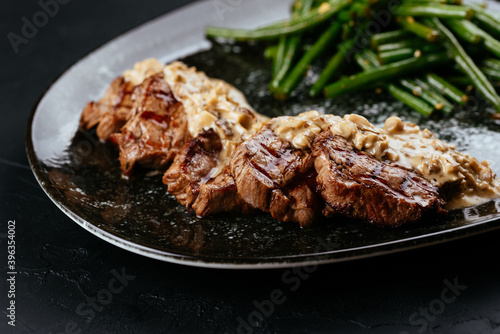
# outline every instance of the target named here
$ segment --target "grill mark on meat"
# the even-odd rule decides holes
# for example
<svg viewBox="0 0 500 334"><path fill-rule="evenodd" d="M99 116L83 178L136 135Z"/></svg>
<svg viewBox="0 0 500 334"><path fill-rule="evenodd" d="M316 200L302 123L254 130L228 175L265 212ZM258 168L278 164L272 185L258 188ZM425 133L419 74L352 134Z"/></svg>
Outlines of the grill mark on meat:
<svg viewBox="0 0 500 334"><path fill-rule="evenodd" d="M400 189L402 192L406 191L411 184L411 181L406 177L404 177L402 183L400 185Z"/></svg>
<svg viewBox="0 0 500 334"><path fill-rule="evenodd" d="M272 178L271 172L276 173L280 173L276 169L282 164L287 164L289 159L292 155L289 149L283 150L280 155L272 148L264 142L254 142L252 141L245 146L251 153L245 153L246 157L250 159L250 164L264 176L268 179L269 183L272 183L274 187L279 187L279 183ZM261 155L265 158L266 162L266 170L257 162L251 157L254 155ZM265 138L272 138L273 134L267 134ZM267 129L266 131L272 131Z"/></svg>
<svg viewBox="0 0 500 334"><path fill-rule="evenodd" d="M155 92L154 96L157 98L161 99L167 105L172 104L178 102L177 100L171 92L165 92L159 91L161 92Z"/></svg>
<svg viewBox="0 0 500 334"><path fill-rule="evenodd" d="M381 183L389 192L397 188L396 190L403 190L407 189L410 184L420 189L425 192L431 192L436 190L437 188L432 186L428 181L424 182L417 182L424 178L419 176L417 181L413 176L404 176L402 181L406 180L409 182L404 189L402 187L402 182L397 185L391 184L393 185L388 184L389 181L394 181L394 178L384 178L381 174L392 166L411 172L410 170L404 167L395 164L385 163L379 163L374 165L375 168L356 177L362 181L357 181L353 179L353 181L364 184L374 180ZM356 164L360 165L359 161L369 156L373 161L378 161L366 153L355 149L346 142L348 149L341 147L336 147L336 151L341 152L346 155L344 160L345 166L338 166L346 173L350 173L349 167L354 167ZM403 192L400 195L412 200L413 197ZM333 135L340 140L346 140L338 135ZM334 159L339 156L334 155L330 158ZM411 171L412 175L416 172Z"/></svg>
<svg viewBox="0 0 500 334"><path fill-rule="evenodd" d="M268 180L269 183L272 183L274 187L278 187L280 185L274 180L273 180L269 173L267 173L265 169L258 164L252 160L250 160L250 163L252 166L254 168L264 177Z"/></svg>
<svg viewBox="0 0 500 334"><path fill-rule="evenodd" d="M214 178L211 177L211 171L219 165L218 156L223 148L219 135L212 129L208 129L203 131L195 138L186 142L172 164L163 176L163 183L168 186L168 192L176 197L181 204L186 206L187 210L193 210L197 216L203 217L220 212L233 211L250 212L249 208L241 199L237 191L236 185L229 169L228 165L222 169L222 172Z"/></svg>
<svg viewBox="0 0 500 334"><path fill-rule="evenodd" d="M121 133L113 133L109 139L119 147L119 157L123 174L130 175L135 165L139 164L148 168L162 169L172 161L180 148L190 137L187 127L187 119L182 104L176 100L169 86L163 78L163 74L159 73L146 79L136 87L135 95L136 95L133 111L133 115L121 129Z"/></svg>
<svg viewBox="0 0 500 334"><path fill-rule="evenodd" d="M378 164L374 170L373 170L371 174L372 178L378 178L381 174L383 170L384 166L379 164L379 166Z"/></svg>
<svg viewBox="0 0 500 334"><path fill-rule="evenodd" d="M352 161L350 156L348 156L345 162L345 163L348 167L352 167L354 163L354 161Z"/></svg>
<svg viewBox="0 0 500 334"><path fill-rule="evenodd" d="M133 116L133 106L135 99L135 86L129 82L126 82L123 77L117 77L110 85L101 99L96 102L89 102L85 107L80 118L80 128L88 130L97 125L96 134L103 141L109 140L111 134L119 132L121 127Z"/></svg>
<svg viewBox="0 0 500 334"><path fill-rule="evenodd" d="M317 192L312 156L310 151L293 148L288 142L282 140L274 134L268 122L261 130L238 147L231 158L231 172L234 177L238 191L243 200L251 207L270 213L276 220L297 222L302 226L307 226L319 215L324 204Z"/></svg>
<svg viewBox="0 0 500 334"><path fill-rule="evenodd" d="M361 151L357 150L342 137L327 130L315 138L313 145L313 153L315 157L315 167L318 174L317 181L320 186L320 192L328 207L323 213L328 216L339 213L348 217L366 220L371 223L380 226L396 226L417 221L428 214L439 214L446 211L441 207L444 203L440 197L438 189L417 173L395 163L381 162Z"/></svg>
<svg viewBox="0 0 500 334"><path fill-rule="evenodd" d="M292 163L289 158L293 158L292 150L288 147L285 148L278 153L277 151L270 146L267 142L273 138L274 134L271 130L267 129L262 132L265 139L265 142L255 141L250 141L246 146L249 152L244 154L250 159L250 163L262 174L268 178L270 182L277 188L279 185L279 181L275 180L271 174L272 173L278 175L280 174L279 166ZM252 159L252 157L261 155L265 161L265 168L259 164L256 160Z"/></svg>
<svg viewBox="0 0 500 334"><path fill-rule="evenodd" d="M216 165L217 155L222 146L220 139L212 129L201 133L193 139L186 142L163 177L163 181L168 187L169 194L175 195L179 202L188 208L193 204L196 199L202 179L207 176Z"/></svg>
<svg viewBox="0 0 500 334"><path fill-rule="evenodd" d="M280 120L274 118L256 134L239 145L226 166L219 166L219 155L223 149L220 137L214 130L204 130L193 140L189 134L186 114L182 104L174 96L162 73L157 73L136 86L120 77L113 81L103 98L96 102L89 102L82 113L80 124L82 128L89 129L97 124L97 134L101 140L110 140L118 146L120 153L120 162L124 175L129 175L135 165L140 164L149 168L162 169L173 161L163 178L168 190L181 203L201 217L224 211L250 212L254 208L271 213L273 218L284 221L298 222L301 226L308 226L321 212L330 217L337 214L365 220L379 226L396 226L418 220L428 214L445 213L438 189L416 172L395 163L381 162L364 152L357 150L342 137L334 134L327 130L316 137L311 149L296 149L288 142L275 135L269 123ZM216 123L228 137L232 131L225 119L219 119ZM249 110L240 108L249 115L248 122L256 116ZM213 178L214 170L223 170ZM242 126L247 129L251 126L242 122Z"/></svg>
<svg viewBox="0 0 500 334"><path fill-rule="evenodd" d="M154 112L150 111L145 111L140 114L140 117L145 120L153 120L160 124L164 124L169 122L170 121L170 117L167 115L159 115Z"/></svg>
<svg viewBox="0 0 500 334"><path fill-rule="evenodd" d="M139 164L149 168L161 169L171 162L179 149L190 136L187 130L187 119L181 103L177 101L163 77L162 72L145 79L141 84L135 86L121 77L114 80L102 98L97 102L91 102L85 107L80 120L80 126L85 129L89 129L97 125L96 133L101 140L105 141L109 140L118 146L120 154L119 158L123 174L130 175L135 165Z"/></svg>
<svg viewBox="0 0 500 334"><path fill-rule="evenodd" d="M134 85L130 83L125 81L123 78L119 78L121 86L122 84L123 86L121 90L120 88L117 95L117 99L114 102L112 107L115 110L121 107L122 107L128 103L128 99L133 101L133 94L135 89Z"/></svg>

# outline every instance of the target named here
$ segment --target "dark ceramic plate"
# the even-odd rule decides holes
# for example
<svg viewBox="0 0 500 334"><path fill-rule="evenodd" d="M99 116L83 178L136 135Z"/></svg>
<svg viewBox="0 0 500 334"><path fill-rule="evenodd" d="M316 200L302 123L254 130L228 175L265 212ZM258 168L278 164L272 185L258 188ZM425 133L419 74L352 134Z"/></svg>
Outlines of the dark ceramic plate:
<svg viewBox="0 0 500 334"><path fill-rule="evenodd" d="M301 229L296 225L274 221L266 214L245 216L232 214L219 215L209 219L199 219L190 214L169 195L161 181L161 175L142 171L130 180L121 179L115 147L98 142L94 133L77 131L79 115L86 102L100 97L112 79L135 62L148 57L156 57L165 62L181 58L187 63L207 72L211 76L224 79L243 90L254 107L261 112L272 116L285 114L290 115L312 109L338 114L359 113L378 125L390 115L397 114L407 121L415 122L437 133L440 138L456 143L458 149L469 152L480 159L489 159L495 172L500 172L500 157L496 153L500 137L499 126L487 117L490 110L478 99L465 111L459 111L451 118L423 118L387 96L368 93L351 95L334 101L310 100L302 90L287 103L276 102L265 89L269 78L268 64L262 57L261 47L212 45L203 38L203 27L208 24L251 27L285 17L291 1L246 1L229 11L219 12L212 0L200 2L159 18L112 41L78 62L56 81L41 100L32 116L27 134L27 151L32 168L41 186L58 207L82 227L110 243L139 254L161 260L189 265L220 268L267 268L326 263L379 255L438 243L492 230L500 226L500 201L491 201L480 206L452 212L446 219L424 222L417 226L388 230L353 221L318 222L313 228Z"/></svg>

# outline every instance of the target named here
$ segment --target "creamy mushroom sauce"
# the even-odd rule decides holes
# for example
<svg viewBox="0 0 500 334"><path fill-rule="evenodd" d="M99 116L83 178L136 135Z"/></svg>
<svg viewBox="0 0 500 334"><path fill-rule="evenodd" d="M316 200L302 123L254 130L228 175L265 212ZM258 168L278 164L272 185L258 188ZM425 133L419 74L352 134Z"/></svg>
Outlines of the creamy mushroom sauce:
<svg viewBox="0 0 500 334"><path fill-rule="evenodd" d="M187 67L184 63L176 61L164 66L158 60L151 58L135 64L134 69L123 72L124 79L136 85L140 84L144 79L157 73L163 72L165 80L169 85L176 99L183 104L188 120L188 129L192 137L196 137L202 130L212 129L220 136L223 148L220 154L218 167L210 172L208 179L218 175L227 163L236 146L259 130L268 117L257 113L248 103L244 95L236 88L222 80L210 78L203 72L197 70L193 67Z"/></svg>
<svg viewBox="0 0 500 334"><path fill-rule="evenodd" d="M351 114L341 117L330 115L323 115L316 111L310 111L294 117L282 117L280 122L273 123L273 130L280 138L289 142L298 149L310 148L316 135L329 127L332 132L342 136L357 149L364 151L380 161L390 161L395 162L407 168L416 170L428 180L437 186L449 189L447 208L452 209L462 208L478 204L500 196L500 184L490 167L488 161L481 162L467 154L456 151L455 146L437 139L435 135L427 129L421 130L416 124L404 122L398 117L391 117L386 120L383 128L377 128L362 116Z"/></svg>
<svg viewBox="0 0 500 334"><path fill-rule="evenodd" d="M309 111L293 117L285 116L272 121L271 128L282 139L289 142L297 149L310 148L316 135L329 128L334 133L342 136L357 149L366 152L380 161L391 161L418 172L435 185L444 189L451 189L446 208L455 209L475 205L500 196L500 184L486 160L481 162L467 154L456 151L455 146L437 139L433 133L426 129L422 130L416 124L405 122L394 116L387 119L383 128L377 128L363 117L355 114L348 114L342 118L334 115L321 114L316 111ZM162 72L174 95L184 106L188 120L190 134L195 138L202 130L213 129L220 137L224 147L219 156L219 165L210 174L208 178L217 176L227 164L230 157L237 145L257 132L269 118L254 111L241 92L231 85L221 80L209 78L204 72L197 71L194 67L188 68L184 63L177 61L164 65L152 58L135 64L134 69L123 72L124 79L137 85L150 76Z"/></svg>

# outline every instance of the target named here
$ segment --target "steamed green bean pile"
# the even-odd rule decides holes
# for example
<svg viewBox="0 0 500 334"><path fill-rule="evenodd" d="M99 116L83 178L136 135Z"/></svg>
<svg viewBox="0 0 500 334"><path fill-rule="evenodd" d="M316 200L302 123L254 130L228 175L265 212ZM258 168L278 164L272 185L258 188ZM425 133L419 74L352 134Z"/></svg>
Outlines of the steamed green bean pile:
<svg viewBox="0 0 500 334"><path fill-rule="evenodd" d="M310 96L331 98L365 89L385 89L395 98L422 114L428 116L435 112L452 113L456 107L466 105L469 92L474 90L491 104L496 111L493 116L500 119L500 98L497 90L500 86L500 15L477 4L463 4L458 0L295 0L289 19L251 30L210 27L206 28L206 35L211 38L221 38L232 41L262 41L266 46L264 54L272 64L272 78L268 88L277 99L289 98L306 76L311 66L321 66L318 74L308 87Z"/></svg>

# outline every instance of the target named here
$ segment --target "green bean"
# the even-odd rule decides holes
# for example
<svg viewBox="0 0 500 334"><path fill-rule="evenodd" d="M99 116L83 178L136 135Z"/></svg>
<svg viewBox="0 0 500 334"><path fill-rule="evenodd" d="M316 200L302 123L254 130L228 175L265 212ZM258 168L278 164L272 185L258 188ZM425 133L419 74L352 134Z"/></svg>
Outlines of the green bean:
<svg viewBox="0 0 500 334"><path fill-rule="evenodd" d="M485 39L484 44L487 49L498 57L500 57L500 42L489 35L488 36L484 35Z"/></svg>
<svg viewBox="0 0 500 334"><path fill-rule="evenodd" d="M281 57L281 61L276 67L278 68L273 68L273 78L269 86L272 92L278 88L280 83L281 83L291 67L294 60L299 49L302 38L302 34L298 33L287 37L284 36L280 37L280 41L285 38L284 50L278 49L278 51L282 51L284 53L278 55ZM294 15L306 15L311 9L312 3L313 5L313 0L306 0L302 1L298 0L300 1L296 1L294 7L298 12L294 12Z"/></svg>
<svg viewBox="0 0 500 334"><path fill-rule="evenodd" d="M450 58L444 53L440 53L416 58L412 58L374 68L369 70L352 76L346 79L338 81L325 87L325 95L331 98L339 95L343 93L347 93L368 84L384 80L388 80L416 71L431 67L444 62Z"/></svg>
<svg viewBox="0 0 500 334"><path fill-rule="evenodd" d="M435 30L415 21L412 17L405 17L407 18L402 18L398 21L403 28L408 31L422 38L423 38L432 43L436 42L439 38L439 33Z"/></svg>
<svg viewBox="0 0 500 334"><path fill-rule="evenodd" d="M300 32L317 25L327 20L349 4L351 0L328 0L328 1L303 16L293 18L289 20L283 21L279 24L274 24L270 27L264 27L260 29L252 30L223 28L219 27L207 27L205 31L206 35L213 38L218 37L243 41L252 40L275 39L281 36Z"/></svg>
<svg viewBox="0 0 500 334"><path fill-rule="evenodd" d="M348 10L343 10L339 12L337 16L337 19L343 22L348 22L352 19L351 14Z"/></svg>
<svg viewBox="0 0 500 334"><path fill-rule="evenodd" d="M469 77L465 76L454 76L450 77L447 77L447 80L454 85L465 86L463 87L471 85L472 83Z"/></svg>
<svg viewBox="0 0 500 334"><path fill-rule="evenodd" d="M354 45L354 38L339 45L338 50L335 54L329 61L326 66L323 70L318 79L310 89L309 94L310 96L315 97L319 95L322 91L325 86L335 74L339 68L344 62L346 58L346 54L351 50Z"/></svg>
<svg viewBox="0 0 500 334"><path fill-rule="evenodd" d="M500 41L499 41L485 31L480 28L472 22L465 20L460 20L456 23L455 20L452 20L451 25L452 29L461 37L467 40L465 37L462 37L462 34L466 35L468 34L480 36L483 41L484 39L484 45L487 49L498 57L500 57ZM462 27L457 30L454 29L453 24L457 24Z"/></svg>
<svg viewBox="0 0 500 334"><path fill-rule="evenodd" d="M434 106L436 110L445 109L442 111L450 112L453 107L443 96L436 96L436 94L430 93L428 88L425 94L424 94L427 100L422 97L423 101L421 99L419 103L414 101L418 106L413 108L417 109L418 108L426 108L421 104L424 103L430 108L429 103ZM376 54L369 50L365 50L364 55L370 62L378 66L381 64L376 61ZM407 86L407 80L403 79L398 81L401 86ZM428 111L427 114L431 114ZM421 110L418 112L422 113ZM431 110L432 112L432 107Z"/></svg>
<svg viewBox="0 0 500 334"><path fill-rule="evenodd" d="M442 104L442 108L440 110L444 112L445 114L449 114L453 111L454 107L443 95L443 94L432 87L430 85L419 78L415 78L414 81L418 86L422 87L423 91L429 96L431 96Z"/></svg>
<svg viewBox="0 0 500 334"><path fill-rule="evenodd" d="M314 0L309 1L305 3L301 0L295 0L292 7L292 15L297 15L297 14L301 15L306 13L310 10L314 3Z"/></svg>
<svg viewBox="0 0 500 334"><path fill-rule="evenodd" d="M277 69L270 84L270 89L272 90L276 88L283 79L290 68L296 53L300 45L301 36L290 36L286 44L285 51L281 65L281 67Z"/></svg>
<svg viewBox="0 0 500 334"><path fill-rule="evenodd" d="M372 47L376 48L378 45L390 43L397 41L399 41L404 38L408 37L408 33L406 31L402 30L394 30L392 31L375 34L371 36L371 43Z"/></svg>
<svg viewBox="0 0 500 334"><path fill-rule="evenodd" d="M359 53L355 53L357 54L354 54L354 58L359 66L365 71L370 69L374 67L374 65L370 63L370 61L364 57L365 56Z"/></svg>
<svg viewBox="0 0 500 334"><path fill-rule="evenodd" d="M348 23L344 22L342 23L341 34L341 40L346 40L350 38L351 37L352 29L351 25Z"/></svg>
<svg viewBox="0 0 500 334"><path fill-rule="evenodd" d="M442 50L442 47L438 44L429 43L421 39L415 40L407 40L399 42L384 44L380 45L377 49L378 53L389 51L392 51L404 48L411 48L415 51L419 50L426 53L429 52L436 52Z"/></svg>
<svg viewBox="0 0 500 334"><path fill-rule="evenodd" d="M454 108L445 98L441 96L437 96L434 94L426 92L421 99L411 95L414 99L410 101L402 101L424 115L429 115L433 109L429 104L429 103L434 106L436 110L445 109L444 111L451 111L449 107ZM381 65L376 62L376 56L373 52L369 50L365 50L363 54L365 58L369 60L369 62L378 66ZM394 96L393 91L401 90L398 86L392 85L396 88L391 88L387 87L389 92ZM402 79L398 81L401 85L408 88L408 80ZM414 82L411 88L415 88L416 84ZM425 95L426 99L422 99ZM409 89L413 92L414 89ZM407 95L409 93L403 92Z"/></svg>
<svg viewBox="0 0 500 334"><path fill-rule="evenodd" d="M362 17L367 17L370 15L369 8L369 4L364 4L357 2L353 2L351 6L350 7L350 13L353 18Z"/></svg>
<svg viewBox="0 0 500 334"><path fill-rule="evenodd" d="M445 45L450 53L451 53L456 63L463 72L470 78L474 85L487 100L491 102L497 111L500 111L500 98L492 85L470 57L467 54L453 34L436 18L428 21L436 27L440 32L441 36L445 41Z"/></svg>
<svg viewBox="0 0 500 334"><path fill-rule="evenodd" d="M396 8L395 13L401 16L426 16L444 18L464 18L469 19L473 16L474 12L470 7L453 5L429 4L403 4Z"/></svg>
<svg viewBox="0 0 500 334"><path fill-rule="evenodd" d="M360 17L366 17L368 14L368 5L363 4L358 2L353 2L349 7L345 9L340 11L337 16L337 19L344 22L350 22Z"/></svg>
<svg viewBox="0 0 500 334"><path fill-rule="evenodd" d="M483 61L483 65L487 67L489 67L496 70L500 70L500 60L496 59L488 58Z"/></svg>
<svg viewBox="0 0 500 334"><path fill-rule="evenodd" d="M367 60L372 64L377 65L375 66L379 66L382 64L380 64L376 54L372 51L368 49L365 49L363 53Z"/></svg>
<svg viewBox="0 0 500 334"><path fill-rule="evenodd" d="M356 2L363 4L367 6L370 6L378 3L380 1L378 0L356 0Z"/></svg>
<svg viewBox="0 0 500 334"><path fill-rule="evenodd" d="M441 96L437 95L433 92L426 89L414 81L406 79L400 80L401 85L411 91L413 95L417 96L421 98L428 103L434 107L434 109L448 113L452 111L452 105L447 105L447 101Z"/></svg>
<svg viewBox="0 0 500 334"><path fill-rule="evenodd" d="M460 104L464 104L468 98L466 94L449 82L437 75L433 73L427 73L426 78L427 82L433 87L451 99L455 102Z"/></svg>
<svg viewBox="0 0 500 334"><path fill-rule="evenodd" d="M415 56L417 57L423 55L421 54L436 53L442 51L443 51L443 49L440 45L436 44L425 44L415 49Z"/></svg>
<svg viewBox="0 0 500 334"><path fill-rule="evenodd" d="M406 59L410 58L415 57L415 50L411 48L402 48L400 49L380 52L378 57L381 64L387 64Z"/></svg>
<svg viewBox="0 0 500 334"><path fill-rule="evenodd" d="M386 84L385 87L390 94L394 97L418 112L426 116L428 116L432 113L433 109L429 104L419 98L412 95L397 86L393 84ZM375 66L380 65L369 60L373 60L374 59L364 52L362 57L359 53L354 56L359 66L365 70L365 71L375 67Z"/></svg>
<svg viewBox="0 0 500 334"><path fill-rule="evenodd" d="M413 3L411 4L417 3L436 4L448 4L461 5L463 1L459 0L406 0L405 3Z"/></svg>
<svg viewBox="0 0 500 334"><path fill-rule="evenodd" d="M287 37L285 36L281 36L279 40L278 46L277 50L276 55L273 59L273 77L276 77L277 74L281 68L285 57L285 53L287 48Z"/></svg>
<svg viewBox="0 0 500 334"><path fill-rule="evenodd" d="M423 92L423 89L415 83L410 81L410 80L405 79L401 79L400 82L403 87L410 91L413 95L413 96L421 98L424 101L433 107L433 109L437 110L441 110L443 108L443 104L434 99L430 96Z"/></svg>
<svg viewBox="0 0 500 334"><path fill-rule="evenodd" d="M297 18L310 12L311 9L314 4L315 0L295 0L293 4L291 9L292 11L292 18ZM288 22L290 20L286 20L284 21L279 21L259 28L256 30L264 30L274 28L280 28L283 26L284 22Z"/></svg>
<svg viewBox="0 0 500 334"><path fill-rule="evenodd" d="M483 72L490 80L491 81L495 80L496 81L500 81L500 71L492 68L487 67L483 67L481 68Z"/></svg>
<svg viewBox="0 0 500 334"><path fill-rule="evenodd" d="M500 36L500 17L497 16L490 13L484 8L476 4L469 4L471 5L469 6L473 8L475 12L474 16L477 20L491 31Z"/></svg>
<svg viewBox="0 0 500 334"><path fill-rule="evenodd" d="M414 42L409 40L403 40L405 41L396 42L392 43L382 44L377 47L377 51L379 52L392 51L404 48L416 46Z"/></svg>
<svg viewBox="0 0 500 334"><path fill-rule="evenodd" d="M313 7L314 3L314 0L296 0L292 12L293 17L300 17L305 15L309 13Z"/></svg>
<svg viewBox="0 0 500 334"><path fill-rule="evenodd" d="M337 21L332 23L328 29L323 33L312 47L307 51L288 75L284 79L275 92L275 96L280 99L285 99L295 88L302 79L304 74L306 73L312 61L318 57L331 43L339 34L341 26L341 22Z"/></svg>
<svg viewBox="0 0 500 334"><path fill-rule="evenodd" d="M402 89L393 84L389 84L387 87L388 92L394 97L407 105L421 114L425 116L429 116L433 113L433 108L429 104L422 100L408 93Z"/></svg>
<svg viewBox="0 0 500 334"><path fill-rule="evenodd" d="M275 58L277 54L278 46L276 45L272 45L267 47L266 48L264 51L264 57L267 59L271 59Z"/></svg>
<svg viewBox="0 0 500 334"><path fill-rule="evenodd" d="M408 4L413 4L411 5L420 4L447 4L447 1L445 0L406 0L405 3Z"/></svg>
<svg viewBox="0 0 500 334"><path fill-rule="evenodd" d="M471 21L459 19L450 19L445 21L451 29L461 38L466 41L470 43L476 44L484 41L484 38L482 34L469 25L473 25Z"/></svg>

